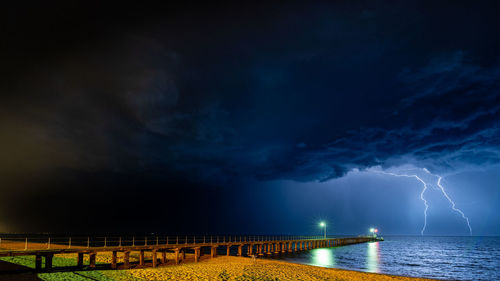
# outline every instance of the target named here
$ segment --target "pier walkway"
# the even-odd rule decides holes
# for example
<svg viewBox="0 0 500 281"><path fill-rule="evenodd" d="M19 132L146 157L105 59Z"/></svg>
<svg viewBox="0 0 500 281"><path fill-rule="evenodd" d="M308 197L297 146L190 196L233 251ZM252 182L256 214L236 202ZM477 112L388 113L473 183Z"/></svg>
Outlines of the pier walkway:
<svg viewBox="0 0 500 281"><path fill-rule="evenodd" d="M187 236L183 244L177 237L173 243L169 243L168 237L163 245L158 239L148 242L147 237L142 245L137 245L138 241L134 240L131 245L125 245L126 241L119 240L117 245L104 240L104 245L91 245L90 240L87 240L87 245L72 245L70 237L68 245L51 244L49 239L48 243L37 243L29 246L26 238L26 248L14 250L10 249L4 250L0 249L0 257L17 256L35 256L35 266L37 271L49 271L53 268L52 263L54 255L72 253L77 254L77 268L84 268L84 255L88 255L88 266L91 270L96 267L96 257L99 253L112 252L111 266L112 270L118 268L117 257L120 252L123 256L123 263L120 263L120 268L126 269L130 268L130 252L140 252L139 265L144 266L146 262L144 257L146 251L152 258L149 264L153 267L167 263L167 252L174 252L172 263L178 264L185 260L186 252L194 253L194 261L198 262L202 255L206 254L213 258L222 252L229 256L233 251L239 256L262 256L296 252L319 248L335 247L381 240L380 238L368 237L323 238L313 237L270 237L242 236L229 238L223 237L194 237L190 241ZM45 266L41 267L43 258ZM3 244L10 242L3 240Z"/></svg>

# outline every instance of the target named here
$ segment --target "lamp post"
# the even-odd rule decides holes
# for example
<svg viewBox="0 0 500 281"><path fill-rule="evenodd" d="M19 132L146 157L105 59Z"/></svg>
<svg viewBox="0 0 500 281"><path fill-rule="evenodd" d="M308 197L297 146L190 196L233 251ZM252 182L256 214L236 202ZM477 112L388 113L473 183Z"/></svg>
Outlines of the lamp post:
<svg viewBox="0 0 500 281"><path fill-rule="evenodd" d="M320 227L323 227L324 229L324 239L326 239L326 223L324 222L320 222Z"/></svg>

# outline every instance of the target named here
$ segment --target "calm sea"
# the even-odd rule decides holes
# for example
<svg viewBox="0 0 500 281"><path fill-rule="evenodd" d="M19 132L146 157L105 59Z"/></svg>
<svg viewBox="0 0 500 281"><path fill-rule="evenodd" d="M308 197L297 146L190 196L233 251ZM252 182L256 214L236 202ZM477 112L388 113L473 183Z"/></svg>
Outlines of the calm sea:
<svg viewBox="0 0 500 281"><path fill-rule="evenodd" d="M394 236L392 237L384 237L386 241L360 244L334 248L316 249L295 254L291 254L273 258L292 262L318 266L406 276L423 277L448 280L500 280L500 237L436 237Z"/></svg>

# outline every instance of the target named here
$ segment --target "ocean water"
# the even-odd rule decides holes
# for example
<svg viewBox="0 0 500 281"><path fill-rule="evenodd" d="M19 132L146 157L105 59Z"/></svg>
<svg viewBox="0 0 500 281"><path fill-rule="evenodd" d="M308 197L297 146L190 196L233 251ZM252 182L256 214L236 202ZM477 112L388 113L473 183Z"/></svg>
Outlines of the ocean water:
<svg viewBox="0 0 500 281"><path fill-rule="evenodd" d="M272 258L291 262L318 266L405 276L423 277L447 280L500 280L500 237L443 237L394 236L384 237L386 241L359 244L333 248L321 248L294 254L278 256Z"/></svg>

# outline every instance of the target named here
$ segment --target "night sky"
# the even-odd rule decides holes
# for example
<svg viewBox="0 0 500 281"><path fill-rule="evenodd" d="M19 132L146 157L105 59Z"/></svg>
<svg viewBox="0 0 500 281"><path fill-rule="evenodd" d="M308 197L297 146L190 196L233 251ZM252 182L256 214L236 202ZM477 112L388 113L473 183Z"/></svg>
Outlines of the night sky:
<svg viewBox="0 0 500 281"><path fill-rule="evenodd" d="M416 175L429 185L424 197L429 204L425 235L470 235L467 224L440 190L437 179L469 221L474 235L500 235L500 6L483 1L380 1L324 3L302 1L288 4L222 3L148 4L142 3L109 5L94 1L67 1L60 4L2 4L0 71L0 232L110 232L214 234L320 234L319 220L327 221L329 234L361 234L374 225L384 234L420 235L424 222L424 203L420 197L424 185L414 177L390 175Z"/></svg>

